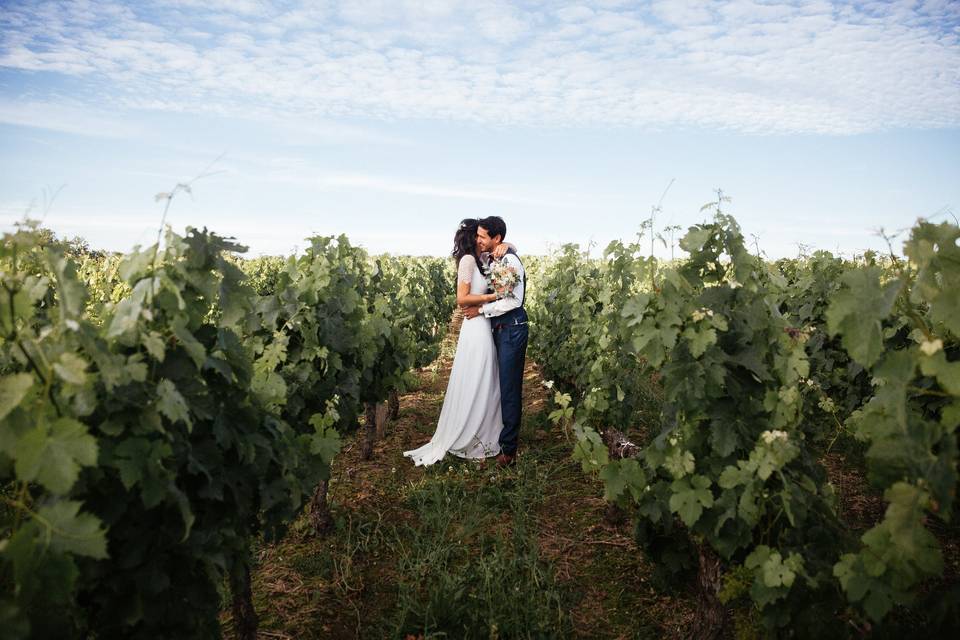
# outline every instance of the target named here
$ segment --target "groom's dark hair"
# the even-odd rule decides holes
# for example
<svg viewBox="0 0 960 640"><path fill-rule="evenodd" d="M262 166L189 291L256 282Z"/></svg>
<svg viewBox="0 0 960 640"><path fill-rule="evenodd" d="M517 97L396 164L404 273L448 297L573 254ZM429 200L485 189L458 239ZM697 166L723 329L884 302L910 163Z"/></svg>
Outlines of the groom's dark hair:
<svg viewBox="0 0 960 640"><path fill-rule="evenodd" d="M492 238L498 235L500 236L501 242L505 240L506 232L506 225L503 219L498 216L489 216L480 220L478 226L483 228L487 231L488 235Z"/></svg>

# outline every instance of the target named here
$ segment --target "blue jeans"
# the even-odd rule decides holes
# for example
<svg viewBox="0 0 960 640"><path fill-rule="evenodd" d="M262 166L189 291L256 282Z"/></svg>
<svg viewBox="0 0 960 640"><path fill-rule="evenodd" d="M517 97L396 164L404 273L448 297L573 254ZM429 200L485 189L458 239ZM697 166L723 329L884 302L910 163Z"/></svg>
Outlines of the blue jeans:
<svg viewBox="0 0 960 640"><path fill-rule="evenodd" d="M501 450L505 454L514 455L517 450L522 411L522 386L528 335L528 324L521 324L494 328L493 335L498 357L503 427L499 439ZM493 317L494 327L499 319Z"/></svg>

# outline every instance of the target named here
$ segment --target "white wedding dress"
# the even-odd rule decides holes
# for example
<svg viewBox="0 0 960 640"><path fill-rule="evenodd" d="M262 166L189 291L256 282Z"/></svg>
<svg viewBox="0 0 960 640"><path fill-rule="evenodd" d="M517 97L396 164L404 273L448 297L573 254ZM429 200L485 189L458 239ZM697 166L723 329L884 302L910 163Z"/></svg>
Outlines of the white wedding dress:
<svg viewBox="0 0 960 640"><path fill-rule="evenodd" d="M449 452L463 458L477 459L498 455L500 451L498 440L503 427L501 409L497 356L489 319L482 316L463 320L448 384L436 431L428 443L417 449L404 452L404 456L410 457L416 465L430 465L440 460ZM487 283L477 266L474 256L466 255L460 259L457 282L470 282L470 294L483 294L487 292Z"/></svg>

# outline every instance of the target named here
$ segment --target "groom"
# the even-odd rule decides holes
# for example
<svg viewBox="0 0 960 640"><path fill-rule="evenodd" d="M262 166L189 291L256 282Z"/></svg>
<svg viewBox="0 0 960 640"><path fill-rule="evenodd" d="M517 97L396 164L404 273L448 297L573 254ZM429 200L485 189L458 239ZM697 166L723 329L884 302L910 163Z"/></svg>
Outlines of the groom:
<svg viewBox="0 0 960 640"><path fill-rule="evenodd" d="M502 259L516 269L519 279L512 296L482 305L464 308L464 317L471 319L481 314L490 319L498 357L503 429L499 437L501 452L497 459L497 464L504 467L513 464L516 456L522 409L522 385L528 334L527 316L523 306L526 282L525 270L517 254L511 247ZM479 221L477 244L478 252L490 254L503 242L506 235L506 224L499 216L490 216Z"/></svg>

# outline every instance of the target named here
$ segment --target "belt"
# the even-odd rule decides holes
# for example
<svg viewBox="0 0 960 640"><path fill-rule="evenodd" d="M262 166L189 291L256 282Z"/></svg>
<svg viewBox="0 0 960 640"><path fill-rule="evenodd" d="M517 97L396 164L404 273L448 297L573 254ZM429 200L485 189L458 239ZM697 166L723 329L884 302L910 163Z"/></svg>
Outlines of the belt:
<svg viewBox="0 0 960 640"><path fill-rule="evenodd" d="M527 325L527 320L521 321L516 318L511 322L500 322L492 324L492 330L496 330L508 327L514 326Z"/></svg>

